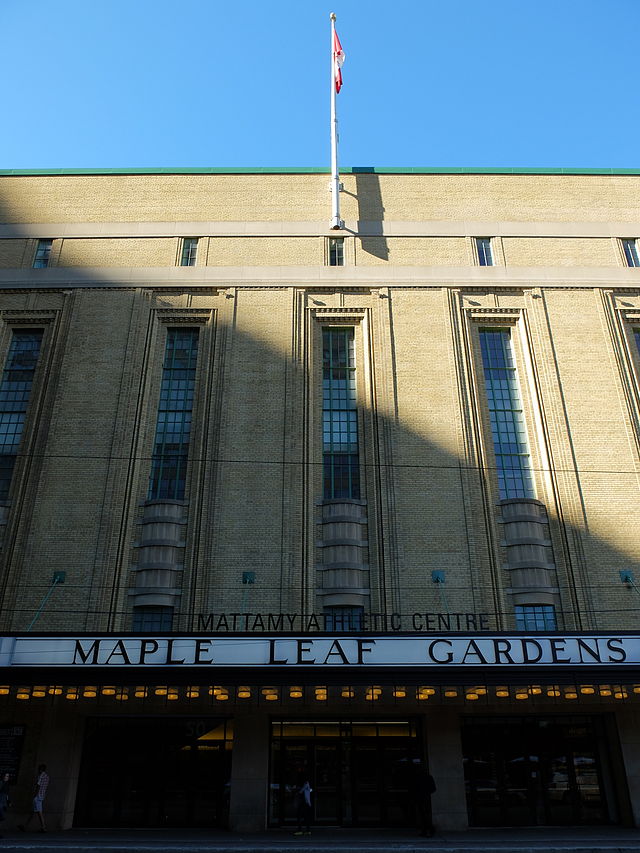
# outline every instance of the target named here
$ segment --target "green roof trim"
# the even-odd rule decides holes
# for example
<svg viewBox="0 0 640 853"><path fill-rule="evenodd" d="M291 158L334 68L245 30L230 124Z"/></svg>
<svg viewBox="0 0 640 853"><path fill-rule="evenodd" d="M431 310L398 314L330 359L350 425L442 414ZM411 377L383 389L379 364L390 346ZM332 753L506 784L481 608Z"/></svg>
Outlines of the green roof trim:
<svg viewBox="0 0 640 853"><path fill-rule="evenodd" d="M0 176L115 175L180 175L203 174L330 174L330 169L325 167L189 167L183 168L161 167L136 167L132 168L70 168L48 169L0 169ZM628 168L553 168L533 167L529 168L513 167L390 167L356 166L345 167L340 170L342 174L404 174L408 175L451 174L576 175L640 175L640 169Z"/></svg>

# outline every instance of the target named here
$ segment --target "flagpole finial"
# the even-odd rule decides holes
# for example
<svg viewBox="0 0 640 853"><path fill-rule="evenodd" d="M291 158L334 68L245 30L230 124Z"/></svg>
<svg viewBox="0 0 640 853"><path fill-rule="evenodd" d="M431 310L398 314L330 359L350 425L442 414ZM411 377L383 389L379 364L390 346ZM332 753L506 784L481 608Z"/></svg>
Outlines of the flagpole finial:
<svg viewBox="0 0 640 853"><path fill-rule="evenodd" d="M335 22L336 18L336 16L334 12L331 12L330 15L330 19Z"/></svg>

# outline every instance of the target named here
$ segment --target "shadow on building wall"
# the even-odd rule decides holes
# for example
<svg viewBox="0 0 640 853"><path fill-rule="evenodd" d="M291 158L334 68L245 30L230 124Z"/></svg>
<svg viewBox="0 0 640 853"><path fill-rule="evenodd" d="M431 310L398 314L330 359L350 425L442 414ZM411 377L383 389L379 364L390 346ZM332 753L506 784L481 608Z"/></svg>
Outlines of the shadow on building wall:
<svg viewBox="0 0 640 853"><path fill-rule="evenodd" d="M367 234L360 239L361 250L382 260L389 261L389 256L388 242L384 234L384 214L385 210L380 185L379 176L374 172L373 167L353 167L352 172L355 176L358 208L358 231Z"/></svg>
<svg viewBox="0 0 640 853"><path fill-rule="evenodd" d="M53 569L66 571L65 589L52 596L38 623L38 630L103 630L114 626L107 603L126 601L138 503L145 495L151 459L137 452L139 425L133 409L126 423L115 424L121 385L110 381L126 360L140 369L131 396L139 395L145 366L145 339L139 335L152 303L145 288L112 290L97 269L93 281L70 268L62 273L66 282L49 285L45 274L39 291L0 290L0 309L9 304L14 317L47 301L42 294L66 291L60 316L71 331L56 346L60 393L51 398L52 410L32 412L36 420L35 454L23 454L19 464L23 473L21 492L13 491L2 554L2 631L24 631L47 592ZM190 518L183 590L193 599L175 630L197 630L196 609L220 610L222 596L227 610L261 610L261 586L279 577L278 600L282 612L301 612L303 579L313 585L313 549L305 507L305 484L314 481L300 432L306 381L305 364L294 352L275 349L266 339L239 327L236 314L224 329L220 324L215 357L227 361L219 373L216 409L209 411L201 458L191 460L193 474L218 510L214 519L203 501L197 517ZM508 596L509 574L502 567L499 542L485 518L497 508L487 503L487 482L493 473L476 469L399 418L369 410L369 445L362 448L370 525L372 609L401 612L474 610L491 614L493 629L513 629L514 622ZM640 576L638 555L562 522L549 506L555 543L568 542L564 555L557 547L558 581L565 602L564 628L588 630L635 627L640 609L638 594L620 583L619 570L630 569ZM110 323L102 324L102 340L83 331L69 290L78 284L86 301L95 287L96 310L106 310L110 299L126 298L130 315L122 352L115 355ZM377 175L357 174L358 195L368 201L359 209L362 222L383 222L383 205ZM97 428L124 436L107 458L87 450L86 436ZM49 432L65 405L67 455L62 459L52 453ZM269 525L251 530L235 514L230 496L241 496L255 517L269 518ZM129 504L112 513L114 484L127 480L133 485ZM91 365L87 394L100 400L95 406L84 406L82 395L69 396L68 389L84 376ZM273 312L268 290L238 290L235 299L265 301L265 316ZM579 600L585 602L583 613L571 612L570 577L577 578ZM242 586L242 572L259 566L250 599ZM435 569L446 573L446 602L430 574ZM202 288L182 285L171 288L171 295L184 294L185 303ZM265 459L262 448L274 445L274 434L280 435L278 453ZM122 611L115 627L125 631L131 613ZM585 553L586 571L577 565L576 542ZM175 304L156 289L156 306ZM313 291L329 301L339 288ZM256 387L265 389L259 406L254 405ZM630 475L629 500L639 501ZM156 413L149 411L146 429L153 429ZM430 389L420 389L428 408ZM89 609L78 608L77 602L93 602ZM388 316L395 315L391 292ZM378 251L387 252L382 236ZM395 351L391 326L388 340ZM79 518L85 522L78 536Z"/></svg>

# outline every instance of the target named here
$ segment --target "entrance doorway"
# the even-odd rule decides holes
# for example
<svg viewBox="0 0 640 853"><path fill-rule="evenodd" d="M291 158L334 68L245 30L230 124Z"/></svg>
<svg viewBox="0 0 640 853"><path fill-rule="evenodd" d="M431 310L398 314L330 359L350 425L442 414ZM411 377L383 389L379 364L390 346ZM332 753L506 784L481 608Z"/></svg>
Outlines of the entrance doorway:
<svg viewBox="0 0 640 853"><path fill-rule="evenodd" d="M204 827L223 826L227 823L232 739L233 735L230 721L218 718L159 718L128 717L124 718L94 718L88 719L79 781L74 823L75 827Z"/></svg>
<svg viewBox="0 0 640 853"><path fill-rule="evenodd" d="M295 825L297 818L297 791L303 775L308 775L313 791L314 824L330 826L411 826L415 824L414 809L410 786L412 758L421 756L421 749L415 725L411 721L337 722L278 721L272 724L270 785L270 825L275 826Z"/></svg>
<svg viewBox="0 0 640 853"><path fill-rule="evenodd" d="M596 717L524 717L473 719L464 720L462 735L467 801L470 824L477 826L554 825L589 825L609 822L610 810L604 794L605 738L601 719Z"/></svg>

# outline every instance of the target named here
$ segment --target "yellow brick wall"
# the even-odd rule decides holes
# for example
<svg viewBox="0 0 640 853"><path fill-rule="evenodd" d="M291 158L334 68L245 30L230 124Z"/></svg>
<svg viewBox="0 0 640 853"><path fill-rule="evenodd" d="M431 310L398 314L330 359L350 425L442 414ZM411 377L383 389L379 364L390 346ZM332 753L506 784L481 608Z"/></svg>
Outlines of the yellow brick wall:
<svg viewBox="0 0 640 853"><path fill-rule="evenodd" d="M63 239L57 265L68 267L80 266L91 267L125 267L134 266L149 267L175 265L179 240L167 238L147 238L131 239L125 238L107 239L103 238L89 239L80 239Z"/></svg>
<svg viewBox="0 0 640 853"><path fill-rule="evenodd" d="M327 175L260 174L254 175L164 175L0 176L0 221L12 223L223 221L329 221L331 209ZM640 222L640 176L518 175L343 175L346 192L341 197L342 215L346 220L384 221L455 220Z"/></svg>
<svg viewBox="0 0 640 853"><path fill-rule="evenodd" d="M466 266L470 264L470 254L467 242L463 237L364 237L356 239L356 264L364 266L388 263L400 266L426 265L431 266Z"/></svg>
<svg viewBox="0 0 640 853"><path fill-rule="evenodd" d="M0 268L16 268L22 266L25 261L31 261L32 257L28 257L28 241L25 239L12 239L0 239Z"/></svg>
<svg viewBox="0 0 640 853"><path fill-rule="evenodd" d="M616 253L616 246L610 238L593 238L507 237L502 240L506 266L619 266L620 262Z"/></svg>
<svg viewBox="0 0 640 853"><path fill-rule="evenodd" d="M226 238L211 237L209 241L209 248L206 262L208 266L311 265L319 265L324 263L324 242L322 237L234 237Z"/></svg>

